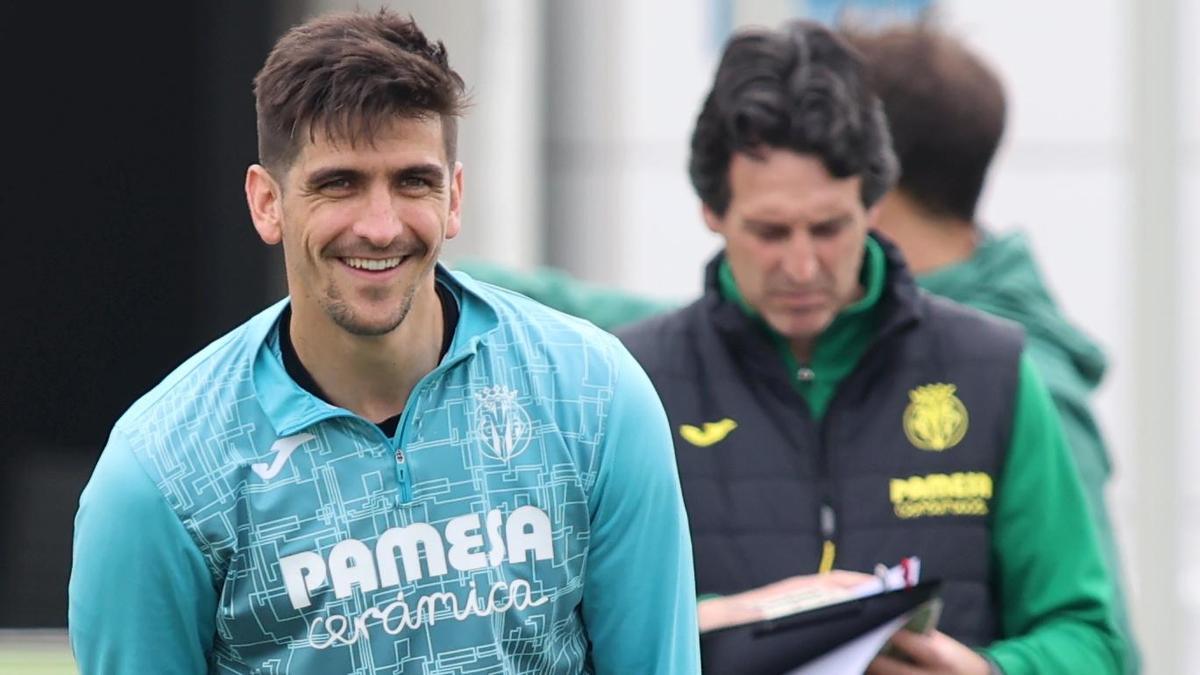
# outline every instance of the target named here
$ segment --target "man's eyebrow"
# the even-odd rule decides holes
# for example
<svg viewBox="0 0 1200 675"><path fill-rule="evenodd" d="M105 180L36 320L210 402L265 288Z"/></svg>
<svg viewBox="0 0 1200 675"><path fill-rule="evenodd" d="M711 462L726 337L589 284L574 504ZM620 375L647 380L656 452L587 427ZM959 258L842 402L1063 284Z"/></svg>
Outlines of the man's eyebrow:
<svg viewBox="0 0 1200 675"><path fill-rule="evenodd" d="M417 177L426 179L439 184L445 180L445 169L441 164L433 163L422 163L401 168L395 172L395 178L404 178Z"/></svg>
<svg viewBox="0 0 1200 675"><path fill-rule="evenodd" d="M304 184L309 187L316 187L324 184L334 179L348 179L352 181L362 178L363 173L357 170L348 167L334 166L318 169L307 176Z"/></svg>
<svg viewBox="0 0 1200 675"><path fill-rule="evenodd" d="M334 165L315 170L305 178L305 186L309 188L315 188L335 179L345 179L355 183L362 180L367 176L365 172L351 167ZM420 163L397 169L393 175L393 179L400 179L416 177L426 179L433 183L442 184L445 179L445 170L443 166L437 163Z"/></svg>
<svg viewBox="0 0 1200 675"><path fill-rule="evenodd" d="M833 227L845 225L852 220L852 214L842 214L814 222L811 226L816 227Z"/></svg>
<svg viewBox="0 0 1200 675"><path fill-rule="evenodd" d="M751 219L747 219L744 221L747 226L759 228L784 228L788 227L787 223L775 220Z"/></svg>

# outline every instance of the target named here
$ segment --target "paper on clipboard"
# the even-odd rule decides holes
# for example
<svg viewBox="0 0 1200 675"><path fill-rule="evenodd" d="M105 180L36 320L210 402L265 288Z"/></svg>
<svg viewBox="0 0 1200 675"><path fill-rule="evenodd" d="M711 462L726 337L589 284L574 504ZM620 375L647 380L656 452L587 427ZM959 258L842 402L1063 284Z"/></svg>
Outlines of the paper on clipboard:
<svg viewBox="0 0 1200 675"><path fill-rule="evenodd" d="M773 619L837 603L878 594L888 591L915 586L919 583L921 565L919 557L909 557L901 560L897 565L890 567L880 566L874 578L859 585L849 588L808 587L774 597L758 606L762 612L762 619Z"/></svg>
<svg viewBox="0 0 1200 675"><path fill-rule="evenodd" d="M861 674L893 635L911 618L910 613L901 616L835 649L799 668L786 675L854 675Z"/></svg>

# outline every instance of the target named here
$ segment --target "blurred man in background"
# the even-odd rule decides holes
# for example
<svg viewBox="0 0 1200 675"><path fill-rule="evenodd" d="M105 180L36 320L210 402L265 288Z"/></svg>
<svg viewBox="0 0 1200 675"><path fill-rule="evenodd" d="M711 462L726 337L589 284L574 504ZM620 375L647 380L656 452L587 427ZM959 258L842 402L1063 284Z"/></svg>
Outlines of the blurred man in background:
<svg viewBox="0 0 1200 675"><path fill-rule="evenodd" d="M1016 326L918 291L897 249L867 230L881 215L877 205L897 176L883 109L868 87L862 63L841 38L815 23L795 22L782 31L746 31L729 40L693 132L689 173L707 225L726 246L706 267L704 297L684 308L617 331L652 379L676 431L676 454L692 531L698 593L718 595L700 602L701 628L724 623L726 613L742 613L751 595L783 579L837 568L860 572L915 554L925 575L943 580L941 630L930 635L900 634L894 643L914 664L881 655L870 672L1029 673L1117 673L1123 668L1123 644L1112 623L1110 581L1056 414Z"/></svg>
<svg viewBox="0 0 1200 675"><path fill-rule="evenodd" d="M930 636L899 634L895 643L915 664L881 656L872 666L873 673L985 673L996 667L1010 673L1121 672L1124 647L1113 626L1111 584L1055 412L1019 331L917 292L900 254L887 240L866 234L884 215L879 203L896 178L887 130L856 59L844 43L816 25L800 23L781 33L747 33L730 40L693 136L691 174L708 226L725 240L725 250L707 266L705 297L685 309L618 331L653 379L677 433L676 447L696 552L702 630L745 618L774 590L809 582L804 573L866 569L910 555L921 556L925 575L946 580L942 631ZM610 327L623 311L642 316L660 311L654 304L598 288L509 277L501 279L586 316L601 308Z"/></svg>
<svg viewBox="0 0 1200 675"><path fill-rule="evenodd" d="M897 186L880 199L873 225L896 243L921 288L1021 324L1026 330L1026 350L1049 389L1078 472L1113 583L1115 621L1127 644L1125 672L1138 672L1139 661L1121 586L1119 555L1105 503L1105 488L1111 473L1110 460L1088 400L1106 371L1104 355L1091 339L1064 317L1045 286L1025 236L1019 233L993 235L975 221L975 211L989 168L1005 127L1005 95L997 75L962 43L929 24L897 25L880 31L847 29L844 36L862 54L873 90L883 102L901 171ZM613 329L665 311L669 304L578 281L551 269L531 275L516 274L478 261L467 265L471 272Z"/></svg>
<svg viewBox="0 0 1200 675"><path fill-rule="evenodd" d="M880 200L876 227L898 245L921 286L934 293L1020 323L1026 330L1027 350L1051 394L1083 486L1114 585L1113 605L1117 624L1128 644L1126 672L1138 672L1138 659L1121 583L1120 560L1106 504L1105 489L1111 474L1110 457L1090 407L1090 396L1102 379L1106 366L1104 354L1088 336L1065 318L1046 287L1025 236L1018 232L995 236L976 222L976 210L989 168L1005 127L1005 94L1000 79L990 67L961 42L925 23L877 31L847 30L848 40L865 58L870 84L884 106L901 171L897 186Z"/></svg>
<svg viewBox="0 0 1200 675"><path fill-rule="evenodd" d="M76 523L69 614L71 644L82 671L91 674L259 672L284 673L429 672L451 668L474 672L607 673L695 672L698 655L693 569L683 507L663 410L642 370L611 335L523 298L449 273L438 262L443 242L459 233L464 171L455 158L457 118L465 104L464 86L440 42L430 42L411 19L385 12L324 16L292 29L278 41L255 81L260 163L247 170L245 190L255 228L266 244L282 244L289 296L198 353L132 406L117 423L81 500Z"/></svg>

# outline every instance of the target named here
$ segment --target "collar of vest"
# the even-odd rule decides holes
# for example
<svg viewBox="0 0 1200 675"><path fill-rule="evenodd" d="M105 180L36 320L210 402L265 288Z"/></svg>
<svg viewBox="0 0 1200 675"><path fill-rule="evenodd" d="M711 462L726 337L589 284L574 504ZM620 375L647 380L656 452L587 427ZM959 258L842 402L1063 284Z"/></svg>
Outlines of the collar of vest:
<svg viewBox="0 0 1200 675"><path fill-rule="evenodd" d="M764 371L776 374L780 372L776 358L757 358L753 355L777 354L769 335L756 320L750 317L733 301L726 299L720 288L719 270L727 254L722 249L706 264L703 303L717 330L745 351L749 361L764 365ZM882 294L875 309L879 314L878 330L873 343L900 331L907 329L921 320L923 311L918 299L921 292L910 273L898 248L889 239L872 230L869 236L877 242L885 254L885 276Z"/></svg>

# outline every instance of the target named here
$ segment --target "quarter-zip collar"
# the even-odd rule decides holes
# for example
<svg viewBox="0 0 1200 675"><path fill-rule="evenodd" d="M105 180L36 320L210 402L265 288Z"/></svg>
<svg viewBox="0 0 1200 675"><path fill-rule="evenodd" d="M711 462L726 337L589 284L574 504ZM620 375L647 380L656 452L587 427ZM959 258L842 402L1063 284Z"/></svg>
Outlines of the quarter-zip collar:
<svg viewBox="0 0 1200 675"><path fill-rule="evenodd" d="M338 416L354 416L352 412L326 402L304 389L289 376L284 366L279 342L278 323L291 298L284 298L253 318L247 326L249 344L259 344L251 375L254 393L277 435L282 436L291 435L321 420ZM460 309L459 324L446 355L430 375L448 369L475 354L482 339L500 326L495 310L471 288L477 283L468 276L451 272L439 264L435 271L437 281L444 284L454 295Z"/></svg>

